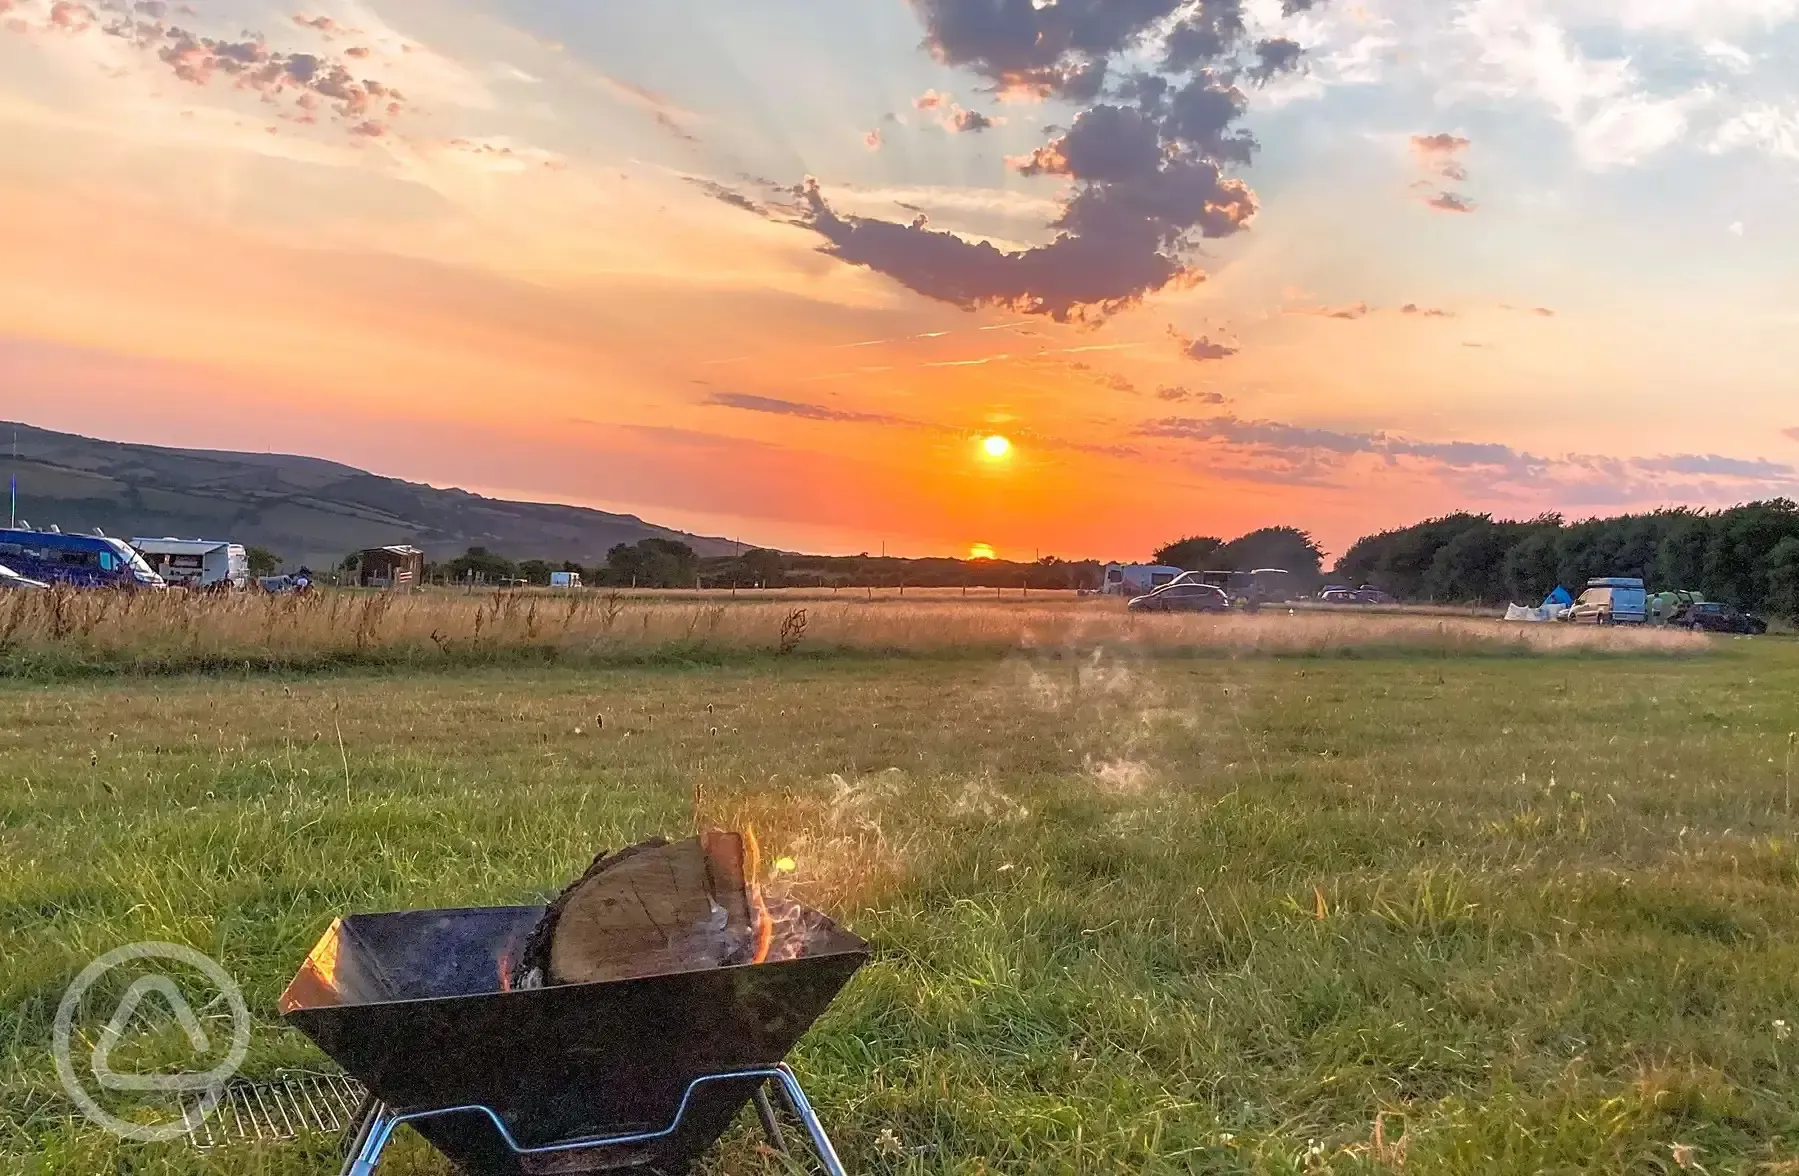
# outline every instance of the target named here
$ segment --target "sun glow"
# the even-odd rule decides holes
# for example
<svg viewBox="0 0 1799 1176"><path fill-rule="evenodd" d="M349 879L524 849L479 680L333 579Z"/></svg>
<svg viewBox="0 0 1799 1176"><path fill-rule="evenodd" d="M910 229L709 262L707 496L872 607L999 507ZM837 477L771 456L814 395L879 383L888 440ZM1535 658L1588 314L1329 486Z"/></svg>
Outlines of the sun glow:
<svg viewBox="0 0 1799 1176"><path fill-rule="evenodd" d="M975 560L993 560L997 558L996 551L992 545L985 543L976 543L971 545L968 558Z"/></svg>
<svg viewBox="0 0 1799 1176"><path fill-rule="evenodd" d="M1000 460L1010 456L1013 446L1009 439L1002 435L995 434L986 436L980 442L981 451L986 458L993 460Z"/></svg>

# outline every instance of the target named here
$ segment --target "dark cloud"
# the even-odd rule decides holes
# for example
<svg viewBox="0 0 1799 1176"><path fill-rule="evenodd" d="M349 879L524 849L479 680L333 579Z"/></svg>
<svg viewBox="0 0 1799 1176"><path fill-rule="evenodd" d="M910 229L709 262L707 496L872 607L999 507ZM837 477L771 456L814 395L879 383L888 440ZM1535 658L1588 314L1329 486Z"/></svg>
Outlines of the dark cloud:
<svg viewBox="0 0 1799 1176"><path fill-rule="evenodd" d="M1445 318L1454 316L1454 312L1440 308L1428 307L1422 307L1414 303L1408 303L1401 307L1401 314L1411 316Z"/></svg>
<svg viewBox="0 0 1799 1176"><path fill-rule="evenodd" d="M405 97L396 89L372 78L358 78L344 63L308 53L288 52L276 48L260 35L246 33L236 39L203 36L163 20L170 7L164 0L99 0L96 6L60 0L49 8L48 27L74 36L93 32L125 41L161 63L180 81L205 87L221 76L236 89L253 92L269 105L290 100L297 113L286 116L300 123L317 122L317 112L329 105L329 113L357 134L370 135L386 132L385 121L401 115L406 109ZM338 28L329 18L295 18L307 28Z"/></svg>
<svg viewBox="0 0 1799 1176"><path fill-rule="evenodd" d="M957 107L951 116L949 124L956 132L981 132L995 125L994 120L981 112Z"/></svg>
<svg viewBox="0 0 1799 1176"><path fill-rule="evenodd" d="M919 293L966 307L992 303L1066 320L1100 318L1168 287L1204 279L1195 259L1200 241L1241 232L1258 210L1254 193L1224 169L1249 163L1258 145L1238 124L1248 106L1239 79L1264 80L1298 65L1301 49L1281 37L1249 45L1238 0L1054 0L912 0L926 30L925 44L941 63L971 71L1008 96L1053 97L1084 105L1070 126L1014 166L1026 174L1064 177L1073 185L1047 243L1011 253L925 225L837 214L815 180L797 190L805 203L798 222L826 238L825 252L885 274ZM979 130L997 120L958 108L935 89L913 100L918 110L950 111L954 130ZM1158 62L1156 69L1121 74L1114 68L1125 60ZM1288 4L1289 13L1311 5Z"/></svg>
<svg viewBox="0 0 1799 1176"><path fill-rule="evenodd" d="M1251 77L1260 82L1265 83L1280 74L1294 71L1298 68L1303 54L1303 47L1296 41L1284 37L1260 41L1255 49L1259 60L1249 71Z"/></svg>
<svg viewBox="0 0 1799 1176"><path fill-rule="evenodd" d="M1429 206L1440 211L1459 213L1471 213L1478 207L1473 201L1458 193L1442 191L1429 198L1426 202Z"/></svg>
<svg viewBox="0 0 1799 1176"><path fill-rule="evenodd" d="M814 404L742 393L717 393L707 399L708 404L746 411L787 416L816 421L896 424L909 423L890 415L842 410Z"/></svg>
<svg viewBox="0 0 1799 1176"><path fill-rule="evenodd" d="M688 176L687 181L711 197L722 202L750 212L765 216L770 215L767 208L739 192L717 182L701 177Z"/></svg>
<svg viewBox="0 0 1799 1176"><path fill-rule="evenodd" d="M1553 309L1539 306L1532 309L1532 313L1541 317L1554 317L1556 313Z"/></svg>
<svg viewBox="0 0 1799 1176"><path fill-rule="evenodd" d="M1176 341L1183 355L1192 360L1204 362L1223 360L1239 353L1239 348L1210 340L1208 336L1191 337L1171 327L1169 333Z"/></svg>

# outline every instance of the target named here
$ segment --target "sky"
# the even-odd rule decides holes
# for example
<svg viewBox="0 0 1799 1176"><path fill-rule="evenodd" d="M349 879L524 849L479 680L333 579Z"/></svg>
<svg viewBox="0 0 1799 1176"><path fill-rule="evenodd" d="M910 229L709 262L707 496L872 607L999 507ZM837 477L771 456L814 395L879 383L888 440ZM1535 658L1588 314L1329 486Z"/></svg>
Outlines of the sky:
<svg viewBox="0 0 1799 1176"><path fill-rule="evenodd" d="M1461 508L1525 518L1798 497L1799 493L1799 0L364 0L0 1L0 418L131 442L311 454L434 485L634 512L667 526L818 552L1137 558L1180 536L1299 524L1339 553L1358 535Z"/></svg>

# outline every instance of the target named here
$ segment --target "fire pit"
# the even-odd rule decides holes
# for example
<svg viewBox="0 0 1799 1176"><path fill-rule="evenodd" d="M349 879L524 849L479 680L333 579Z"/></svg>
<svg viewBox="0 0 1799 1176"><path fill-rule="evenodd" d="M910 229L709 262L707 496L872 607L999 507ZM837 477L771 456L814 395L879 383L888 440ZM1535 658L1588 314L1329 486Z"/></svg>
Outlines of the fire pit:
<svg viewBox="0 0 1799 1176"><path fill-rule="evenodd" d="M782 1137L763 1088L771 1087L800 1124L828 1173L844 1171L784 1058L868 956L868 945L813 910L791 908L801 941L781 959L698 968L584 983L512 984L513 962L546 913L543 905L354 915L332 923L281 998L282 1014L368 1090L370 1102L344 1171L349 1176L370 1176L395 1128L408 1124L471 1176L561 1176L628 1169L670 1174L685 1172L752 1100L776 1146Z"/></svg>

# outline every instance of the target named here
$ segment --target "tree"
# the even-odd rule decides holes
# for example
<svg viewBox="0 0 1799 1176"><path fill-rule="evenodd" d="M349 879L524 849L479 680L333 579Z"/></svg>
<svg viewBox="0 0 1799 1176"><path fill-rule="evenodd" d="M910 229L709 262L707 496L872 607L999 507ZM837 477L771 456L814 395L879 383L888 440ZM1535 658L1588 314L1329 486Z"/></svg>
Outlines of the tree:
<svg viewBox="0 0 1799 1176"><path fill-rule="evenodd" d="M284 561L283 557L262 546L251 546L246 549L246 559L249 574L254 577L265 577L274 575Z"/></svg>
<svg viewBox="0 0 1799 1176"><path fill-rule="evenodd" d="M1208 562L1225 544L1224 540L1213 537L1194 536L1182 539L1159 548L1152 555L1152 561L1157 564L1195 571L1210 569Z"/></svg>
<svg viewBox="0 0 1799 1176"><path fill-rule="evenodd" d="M1215 553L1215 557L1227 570L1250 571L1266 568L1281 568L1303 578L1317 579L1321 577L1323 551L1314 538L1305 531L1290 526L1272 526L1258 529L1227 543Z"/></svg>
<svg viewBox="0 0 1799 1176"><path fill-rule="evenodd" d="M1790 536L1781 540L1770 552L1767 563L1768 594L1766 607L1770 613L1799 626L1799 538Z"/></svg>
<svg viewBox="0 0 1799 1176"><path fill-rule="evenodd" d="M780 552L768 549L755 548L743 553L738 559L743 576L749 583L767 586L779 586L786 569L786 559Z"/></svg>
<svg viewBox="0 0 1799 1176"><path fill-rule="evenodd" d="M608 551L606 578L612 584L645 587L693 587L698 569L698 559L693 549L684 543L658 538L649 538L632 545L618 544Z"/></svg>
<svg viewBox="0 0 1799 1176"><path fill-rule="evenodd" d="M472 546L463 555L450 561L445 568L452 579L465 581L478 578L490 581L503 581L515 578L516 568L512 561L481 546Z"/></svg>
<svg viewBox="0 0 1799 1176"><path fill-rule="evenodd" d="M536 586L548 586L551 581L551 574L555 570L549 562L539 559L533 559L520 562L517 568L517 576Z"/></svg>

